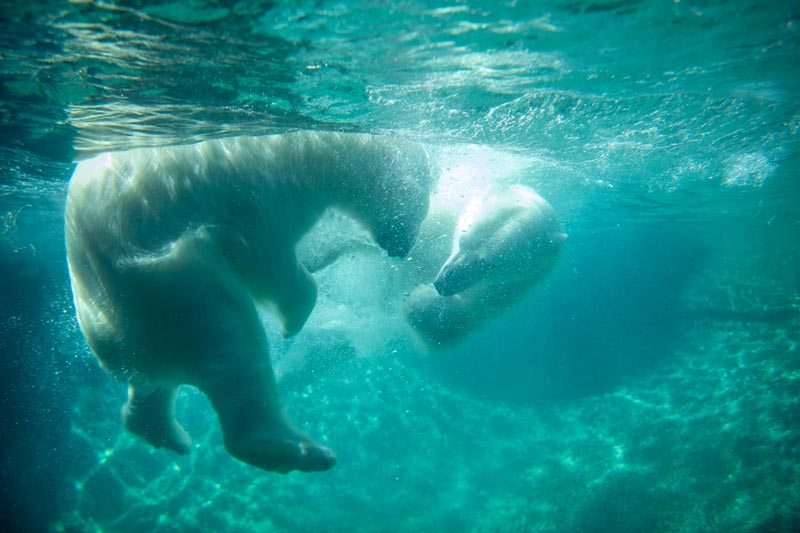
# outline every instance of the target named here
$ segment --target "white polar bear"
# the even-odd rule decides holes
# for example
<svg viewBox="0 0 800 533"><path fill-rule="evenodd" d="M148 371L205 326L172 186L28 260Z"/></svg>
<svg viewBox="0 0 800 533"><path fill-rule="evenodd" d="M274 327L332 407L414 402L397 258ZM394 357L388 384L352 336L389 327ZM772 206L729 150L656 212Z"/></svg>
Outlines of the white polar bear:
<svg viewBox="0 0 800 533"><path fill-rule="evenodd" d="M364 224L378 243L392 256L403 256L411 248L428 207L432 182L426 154L419 145L360 134L300 132L275 136L229 138L190 145L104 154L78 164L69 185L65 226L69 268L78 320L86 339L104 368L129 385L129 398L122 411L126 428L155 445L188 454L191 440L173 415L177 385L190 384L205 392L218 414L227 451L238 459L264 469L284 472L325 470L335 464L334 453L291 426L275 383L264 330L254 304L271 303L280 319L284 336L298 333L316 303L316 283L296 257L295 244L329 206L340 208Z"/></svg>
<svg viewBox="0 0 800 533"><path fill-rule="evenodd" d="M481 326L515 303L550 271L558 260L561 245L567 237L561 230L559 222L551 205L529 188L517 185L508 187L495 186L475 197L460 214L454 234L452 253L441 268L432 285L419 285L404 303L404 311L407 321L428 347L441 348L455 345Z"/></svg>

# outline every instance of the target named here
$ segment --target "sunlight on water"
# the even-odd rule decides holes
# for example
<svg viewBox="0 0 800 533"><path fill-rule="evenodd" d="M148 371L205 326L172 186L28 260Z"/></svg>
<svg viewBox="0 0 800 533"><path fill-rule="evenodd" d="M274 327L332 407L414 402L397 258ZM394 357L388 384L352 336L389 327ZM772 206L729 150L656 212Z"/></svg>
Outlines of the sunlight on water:
<svg viewBox="0 0 800 533"><path fill-rule="evenodd" d="M761 153L749 153L731 157L725 173L724 182L727 186L746 187L761 187L773 172L774 168L769 159Z"/></svg>
<svg viewBox="0 0 800 533"><path fill-rule="evenodd" d="M499 151L486 147L475 145L445 147L436 153L437 166L441 168L436 192L431 199L431 209L449 209L458 213L470 199L472 194L485 190L491 183L514 183L524 177L524 171L537 163L530 158Z"/></svg>

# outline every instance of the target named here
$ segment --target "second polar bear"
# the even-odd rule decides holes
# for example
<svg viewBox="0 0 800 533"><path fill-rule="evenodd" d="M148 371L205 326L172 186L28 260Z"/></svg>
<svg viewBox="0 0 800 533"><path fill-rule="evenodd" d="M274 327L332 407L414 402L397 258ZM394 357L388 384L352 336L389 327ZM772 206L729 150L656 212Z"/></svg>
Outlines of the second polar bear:
<svg viewBox="0 0 800 533"><path fill-rule="evenodd" d="M518 185L507 187L495 186L479 195L468 204L460 215L455 230L452 253L441 268L432 285L419 285L405 302L404 311L408 322L427 346L434 348L441 348L455 345L481 326L511 306L553 268L559 257L561 245L568 237L561 230L559 222L551 205L530 188Z"/></svg>
<svg viewBox="0 0 800 533"><path fill-rule="evenodd" d="M238 459L269 471L324 470L336 464L333 452L294 427L285 413L269 357L266 334L256 310L256 303L269 303L279 316L285 337L299 332L315 305L317 290L315 281L296 257L296 244L328 207L338 207L363 224L377 243L392 256L405 256L412 246L427 211L432 180L425 150L417 144L363 134L299 132L273 136L228 138L185 146L140 149L102 155L79 163L71 179L66 208L66 245L75 306L82 333L106 371L128 384L129 398L122 411L125 427L154 445L187 454L191 440L173 415L177 385L193 384L208 396L220 419L226 449Z"/></svg>

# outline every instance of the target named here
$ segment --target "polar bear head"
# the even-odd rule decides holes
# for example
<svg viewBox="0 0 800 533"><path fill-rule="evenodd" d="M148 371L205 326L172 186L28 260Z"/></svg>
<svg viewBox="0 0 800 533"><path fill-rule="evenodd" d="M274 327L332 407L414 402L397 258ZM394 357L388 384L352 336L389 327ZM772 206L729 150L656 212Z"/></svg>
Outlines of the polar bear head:
<svg viewBox="0 0 800 533"><path fill-rule="evenodd" d="M550 270L557 261L561 244L568 237L561 232L560 225L553 209L548 202L527 187L517 185L509 187L491 189L472 200L460 215L454 237L452 254L443 265L434 282L434 287L441 296L450 296L480 284L511 287L525 282L534 283Z"/></svg>

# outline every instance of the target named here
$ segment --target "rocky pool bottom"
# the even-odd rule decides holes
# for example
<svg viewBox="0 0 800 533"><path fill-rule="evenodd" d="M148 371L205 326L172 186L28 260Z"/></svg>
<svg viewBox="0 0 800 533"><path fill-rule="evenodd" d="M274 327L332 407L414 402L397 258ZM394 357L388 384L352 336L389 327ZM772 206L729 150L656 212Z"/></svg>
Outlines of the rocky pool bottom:
<svg viewBox="0 0 800 533"><path fill-rule="evenodd" d="M390 354L357 357L347 340L321 344L315 356L325 363L286 376L282 384L293 420L337 451L339 464L327 473L275 475L236 462L224 452L216 418L206 398L191 388L181 389L178 415L196 443L188 458L153 449L123 431L118 415L125 389L98 372L79 392L72 412L70 486L56 495L63 516L50 527L56 531L486 531L787 531L800 529L800 316L796 299L770 272L792 279L791 267L764 257L749 263L720 261L695 275L681 296L686 315L682 338L660 363L596 394L529 405L483 398L438 379L434 360L402 346Z"/></svg>

